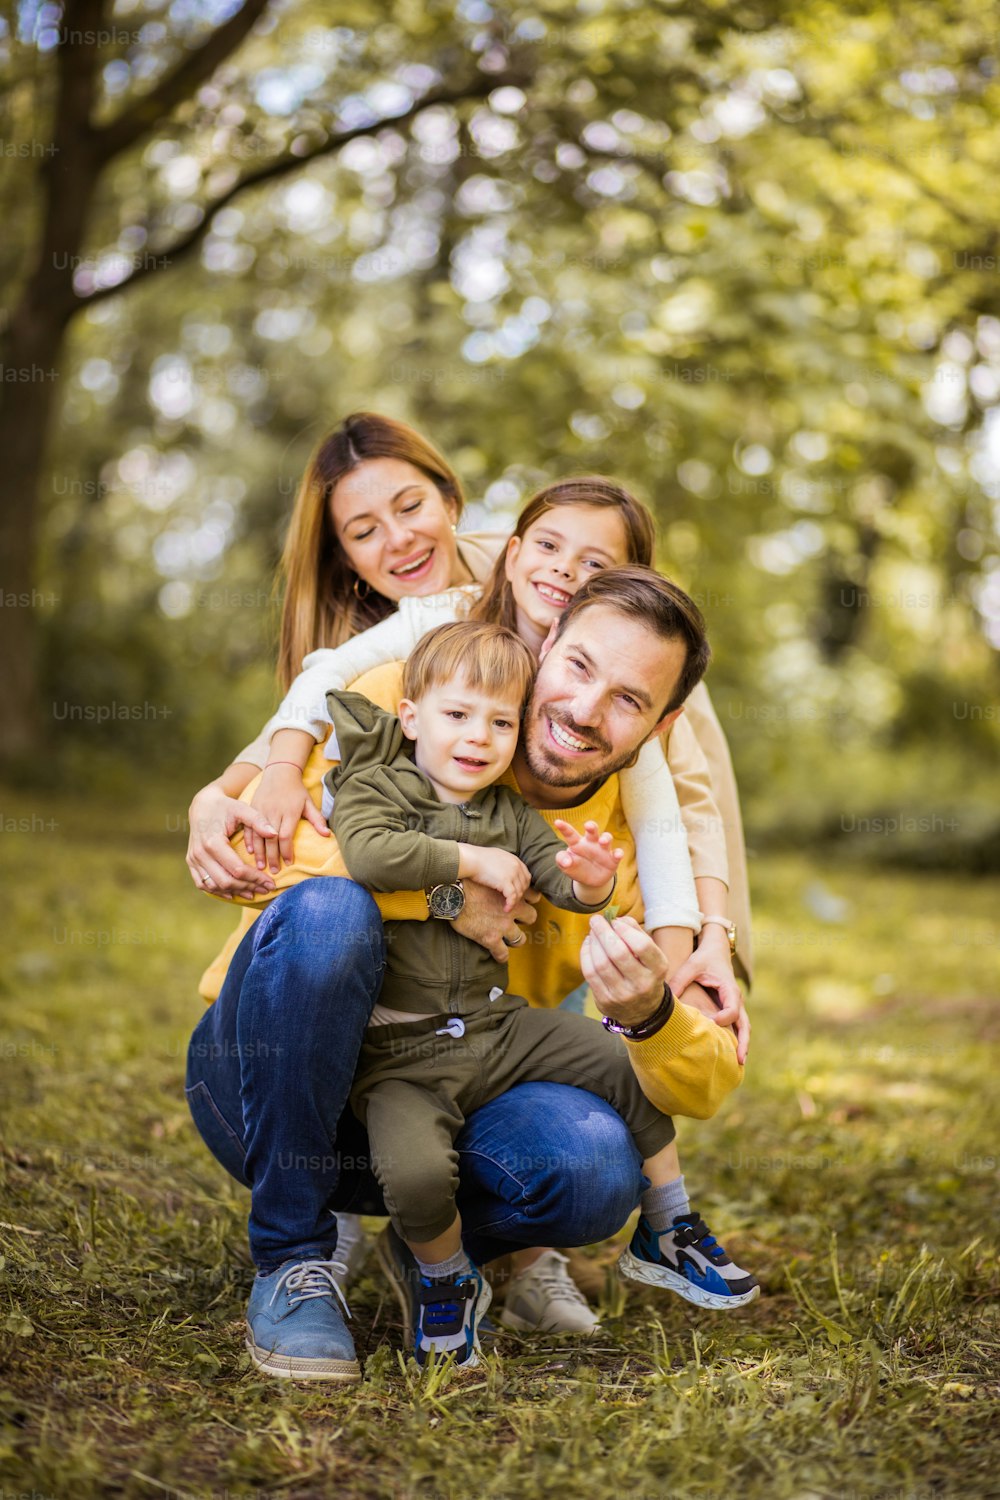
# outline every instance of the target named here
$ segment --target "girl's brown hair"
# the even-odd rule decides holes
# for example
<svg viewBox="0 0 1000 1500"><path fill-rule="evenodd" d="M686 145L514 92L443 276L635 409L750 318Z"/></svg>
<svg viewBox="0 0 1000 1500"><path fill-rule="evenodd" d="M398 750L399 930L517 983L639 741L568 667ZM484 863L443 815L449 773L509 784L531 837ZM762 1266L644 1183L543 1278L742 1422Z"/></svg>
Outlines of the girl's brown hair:
<svg viewBox="0 0 1000 1500"><path fill-rule="evenodd" d="M283 692L301 669L302 658L313 649L336 646L388 616L397 604L372 590L360 599L353 589L358 580L335 534L330 502L335 487L342 478L368 459L391 458L408 462L423 473L454 506L456 522L465 500L459 479L436 448L407 424L373 413L361 412L348 415L318 446L309 461L297 493L281 560L284 594L281 619L278 673Z"/></svg>
<svg viewBox="0 0 1000 1500"><path fill-rule="evenodd" d="M615 509L620 513L626 536L627 564L652 565L656 528L647 508L622 486L604 476L586 475L558 481L543 488L528 501L518 518L513 535L523 539L529 528L549 511L561 506L581 505ZM468 614L470 619L494 622L516 631L516 608L511 584L506 576L506 546L498 557L481 598Z"/></svg>

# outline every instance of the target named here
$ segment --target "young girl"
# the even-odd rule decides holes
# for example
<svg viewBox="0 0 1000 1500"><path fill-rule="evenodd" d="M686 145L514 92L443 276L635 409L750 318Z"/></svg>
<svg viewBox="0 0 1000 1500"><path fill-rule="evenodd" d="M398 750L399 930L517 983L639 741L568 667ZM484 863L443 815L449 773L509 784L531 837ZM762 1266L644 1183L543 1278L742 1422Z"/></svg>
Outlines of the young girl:
<svg viewBox="0 0 1000 1500"><path fill-rule="evenodd" d="M624 488L601 476L561 481L542 490L526 506L485 587L471 585L424 597L402 597L397 611L340 646L311 653L275 715L239 760L266 766L259 785L246 788L256 808L276 831L274 839L262 839L248 826L244 846L259 870L281 871L281 884L320 871L315 859L316 835L328 837L325 820L331 809L326 803L318 811L310 793L326 769L317 742L325 742L330 730L325 694L346 687L368 669L405 658L428 631L450 620L469 617L511 626L537 656L569 600L593 572L630 563L651 564L654 536L652 517ZM635 765L621 773L623 809L635 839L646 926L676 966L708 916L713 936L726 921L727 863L722 821L698 767L698 748L683 715L671 731L667 755L683 768L676 787L659 740L644 745ZM542 1326L533 1313L558 1280L562 1285L557 1325L584 1331L597 1325L592 1312L573 1294L550 1249L519 1269L508 1296L506 1320L523 1328ZM707 1306L739 1306L745 1298L710 1292L680 1276L678 1290ZM678 1162L675 1175L677 1216L690 1213ZM695 885L688 841L696 852L701 873ZM686 822L677 799L680 788ZM716 954L713 967L724 967Z"/></svg>

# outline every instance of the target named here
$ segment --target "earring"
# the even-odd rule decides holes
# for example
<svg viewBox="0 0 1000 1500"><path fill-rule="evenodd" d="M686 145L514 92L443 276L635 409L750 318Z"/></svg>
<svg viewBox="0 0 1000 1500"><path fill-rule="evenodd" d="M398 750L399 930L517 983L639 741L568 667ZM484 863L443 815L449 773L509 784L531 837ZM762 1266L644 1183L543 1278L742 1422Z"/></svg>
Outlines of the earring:
<svg viewBox="0 0 1000 1500"><path fill-rule="evenodd" d="M356 575L353 586L353 592L357 599L361 601L367 598L371 591L367 582L364 582L364 590L363 594L359 586L363 581Z"/></svg>
<svg viewBox="0 0 1000 1500"><path fill-rule="evenodd" d="M451 530L453 534L457 534L457 523L451 523Z"/></svg>

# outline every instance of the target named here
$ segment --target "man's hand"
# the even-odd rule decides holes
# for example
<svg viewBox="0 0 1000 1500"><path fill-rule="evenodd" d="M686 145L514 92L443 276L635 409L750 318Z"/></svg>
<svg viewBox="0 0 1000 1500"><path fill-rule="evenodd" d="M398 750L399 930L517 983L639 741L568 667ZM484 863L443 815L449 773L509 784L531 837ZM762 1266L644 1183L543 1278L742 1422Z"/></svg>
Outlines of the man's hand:
<svg viewBox="0 0 1000 1500"><path fill-rule="evenodd" d="M625 1026L635 1026L648 1019L660 1006L667 977L667 962L656 943L632 917L624 916L610 922L601 914L590 919L590 928L581 948L581 969L602 1014Z"/></svg>
<svg viewBox="0 0 1000 1500"><path fill-rule="evenodd" d="M246 803L230 797L214 782L196 794L189 811L190 835L186 861L197 889L229 899L235 896L252 899L274 889L275 882L268 873L245 863L232 848L229 841L239 828L252 829L263 839L277 837L277 831L262 814Z"/></svg>
<svg viewBox="0 0 1000 1500"><path fill-rule="evenodd" d="M607 832L601 832L596 821L586 821L583 835L566 821L558 819L554 821L555 829L567 844L567 848L556 855L556 862L575 884L588 893L578 898L590 904L596 904L612 884L618 865L624 856L624 850L612 847L612 835Z"/></svg>
<svg viewBox="0 0 1000 1500"><path fill-rule="evenodd" d="M717 1025L734 1026L737 1040L737 1060L743 1066L748 1055L751 1027L743 996L734 975L728 939L715 923L711 925L691 957L682 964L670 978L671 989L678 1000L704 1011L705 1007L696 998L698 986L717 991L721 1005L708 1012Z"/></svg>
<svg viewBox="0 0 1000 1500"><path fill-rule="evenodd" d="M529 939L521 927L533 925L537 920L535 905L540 899L540 893L530 889L509 914L504 909L504 902L499 893L473 880L463 880L465 903L463 911L452 923L455 930L465 937L485 948L497 962L505 964L508 960L510 948L521 945Z"/></svg>

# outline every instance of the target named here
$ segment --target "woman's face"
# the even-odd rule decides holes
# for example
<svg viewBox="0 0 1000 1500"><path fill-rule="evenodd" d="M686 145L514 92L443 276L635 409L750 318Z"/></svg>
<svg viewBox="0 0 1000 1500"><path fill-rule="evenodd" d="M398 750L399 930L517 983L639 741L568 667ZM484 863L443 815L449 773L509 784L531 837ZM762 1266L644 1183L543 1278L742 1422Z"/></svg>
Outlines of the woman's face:
<svg viewBox="0 0 1000 1500"><path fill-rule="evenodd" d="M626 530L621 515L613 508L578 504L555 506L529 526L523 537L510 538L504 568L514 596L518 632L530 645L539 635L543 640L577 591L595 571L624 565L629 561Z"/></svg>
<svg viewBox="0 0 1000 1500"><path fill-rule="evenodd" d="M373 590L394 602L408 595L428 595L444 591L457 582L457 546L452 526L457 520L457 508L422 471L407 462L392 458L366 459L337 483L330 501L335 534L353 571Z"/></svg>

